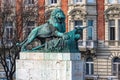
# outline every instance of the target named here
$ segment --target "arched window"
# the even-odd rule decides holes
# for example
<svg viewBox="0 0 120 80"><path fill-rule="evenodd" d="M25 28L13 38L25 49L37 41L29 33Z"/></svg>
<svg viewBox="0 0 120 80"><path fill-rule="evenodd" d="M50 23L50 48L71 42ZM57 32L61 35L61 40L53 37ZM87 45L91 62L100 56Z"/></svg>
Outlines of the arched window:
<svg viewBox="0 0 120 80"><path fill-rule="evenodd" d="M116 76L120 76L120 58L117 57L113 59L113 75Z"/></svg>
<svg viewBox="0 0 120 80"><path fill-rule="evenodd" d="M94 73L94 66L93 59L90 57L89 56L86 60L86 75L93 75Z"/></svg>

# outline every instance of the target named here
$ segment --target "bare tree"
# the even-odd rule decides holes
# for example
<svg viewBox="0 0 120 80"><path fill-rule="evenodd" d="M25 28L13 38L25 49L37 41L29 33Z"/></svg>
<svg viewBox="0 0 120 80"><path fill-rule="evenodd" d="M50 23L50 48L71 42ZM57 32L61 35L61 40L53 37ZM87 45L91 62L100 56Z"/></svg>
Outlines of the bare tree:
<svg viewBox="0 0 120 80"><path fill-rule="evenodd" d="M7 80L12 80L14 79L14 75L16 68L15 66L16 60L17 59L19 58L20 47L16 46L16 43L21 42L19 41L25 38L21 38L24 33L23 34L23 29L24 29L28 21L34 20L34 21L36 20L38 15L37 10L38 10L38 6L34 4L33 6L24 6L24 4L23 3L19 3L19 5L22 5L18 11L21 11L16 13L15 7L13 4L12 6L10 2L6 2L1 5L3 5L1 9L2 9L0 13L0 19L1 23L0 26L1 24L0 31L0 42L1 40L0 46L1 50L0 48L0 61L4 69L6 76ZM10 25L14 26L12 28L7 30L6 27L6 26L10 26ZM9 59L10 65L8 64L6 59ZM7 34L9 31L9 35ZM9 1L11 0L7 0Z"/></svg>

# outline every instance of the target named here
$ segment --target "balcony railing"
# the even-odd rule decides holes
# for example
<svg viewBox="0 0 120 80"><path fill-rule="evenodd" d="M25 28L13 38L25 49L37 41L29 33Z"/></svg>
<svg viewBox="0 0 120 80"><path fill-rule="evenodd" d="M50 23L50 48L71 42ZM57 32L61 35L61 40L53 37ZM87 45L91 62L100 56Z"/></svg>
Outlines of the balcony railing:
<svg viewBox="0 0 120 80"><path fill-rule="evenodd" d="M120 41L118 40L107 40L109 41L105 41L105 45L109 47L120 47Z"/></svg>
<svg viewBox="0 0 120 80"><path fill-rule="evenodd" d="M90 49L97 48L97 42L93 40L89 40L83 41L84 40L79 40L78 43L78 47L81 48L86 48Z"/></svg>

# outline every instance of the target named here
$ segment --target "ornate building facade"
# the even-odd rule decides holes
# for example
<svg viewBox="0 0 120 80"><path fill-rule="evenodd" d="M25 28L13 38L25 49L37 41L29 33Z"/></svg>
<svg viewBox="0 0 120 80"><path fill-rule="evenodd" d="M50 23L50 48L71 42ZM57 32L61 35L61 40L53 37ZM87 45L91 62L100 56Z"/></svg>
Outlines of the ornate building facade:
<svg viewBox="0 0 120 80"><path fill-rule="evenodd" d="M1 7L4 2L5 1L11 1L11 3L15 5L14 13L21 13L21 9L27 11L28 8L31 7L35 6L34 9L32 9L34 15L32 15L32 19L27 18L23 19L21 15L17 17L17 21L19 22L19 21L27 19L27 24L25 28L23 25L25 23L18 24L17 27L21 28L19 29L23 29L23 31L21 35L24 35L25 38L25 36L32 28L45 22L49 19L50 14L53 9L56 8L61 8L64 12L66 16L66 27L67 31L73 30L75 26L91 26L88 28L83 30L83 33L79 41L78 40L78 45L81 52L81 58L84 62L84 70L83 75L84 73L85 80L120 80L120 0L0 0L2 1ZM8 30L7 34L10 39L11 33L12 28L14 28L14 22L12 22L5 28L8 28ZM24 27L22 28L21 27L22 25Z"/></svg>

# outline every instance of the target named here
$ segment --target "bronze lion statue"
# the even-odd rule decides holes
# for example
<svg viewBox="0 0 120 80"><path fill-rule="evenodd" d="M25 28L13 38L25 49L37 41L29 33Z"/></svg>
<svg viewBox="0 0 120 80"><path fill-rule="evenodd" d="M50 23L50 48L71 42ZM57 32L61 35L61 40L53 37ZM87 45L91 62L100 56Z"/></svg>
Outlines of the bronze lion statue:
<svg viewBox="0 0 120 80"><path fill-rule="evenodd" d="M67 36L63 35L66 30L65 25L65 15L61 9L57 8L55 9L51 12L50 19L44 24L34 28L30 33L26 39L22 42L21 43L17 43L17 45L21 46L21 51L27 51L26 46L27 48L27 45L31 43L33 40L37 38L38 39L42 42L40 43L43 44L46 42L46 38L61 37L65 37Z"/></svg>

